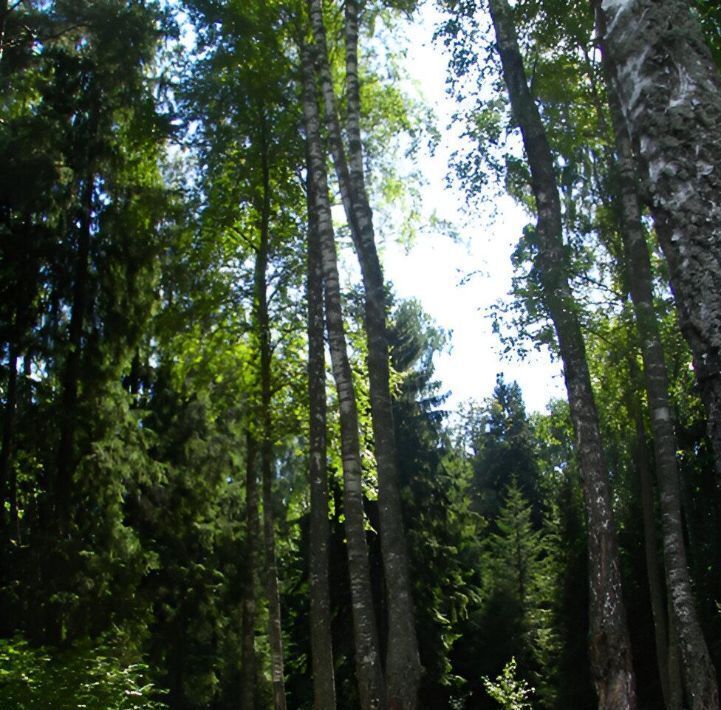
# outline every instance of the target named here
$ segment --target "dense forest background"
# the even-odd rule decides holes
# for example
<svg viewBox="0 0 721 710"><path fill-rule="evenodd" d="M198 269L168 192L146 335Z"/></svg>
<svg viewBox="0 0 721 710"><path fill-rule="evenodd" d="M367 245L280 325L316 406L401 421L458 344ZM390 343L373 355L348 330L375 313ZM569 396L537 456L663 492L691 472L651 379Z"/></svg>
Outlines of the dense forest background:
<svg viewBox="0 0 721 710"><path fill-rule="evenodd" d="M515 240L513 289L491 316L507 353L546 347L562 362L569 399L550 402L546 413L527 413L519 386L499 375L492 396L449 412L432 364L448 338L415 301L398 299L383 275L375 237L417 232L417 184L398 167L439 138L432 108L404 93L396 32L419 10L415 0L1 0L0 5L0 453L0 705L4 708L350 709L537 708L717 708L721 643L721 10L713 0L605 0L601 2L441 0L436 40L449 56L448 92L463 139L447 173L472 208L506 191L528 213L528 227Z"/></svg>

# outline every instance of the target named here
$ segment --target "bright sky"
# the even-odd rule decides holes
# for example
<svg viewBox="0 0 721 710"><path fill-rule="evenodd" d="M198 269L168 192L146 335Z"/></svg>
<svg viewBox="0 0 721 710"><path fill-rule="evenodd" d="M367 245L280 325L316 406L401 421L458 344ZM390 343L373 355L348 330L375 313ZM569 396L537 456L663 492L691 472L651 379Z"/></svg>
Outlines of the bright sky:
<svg viewBox="0 0 721 710"><path fill-rule="evenodd" d="M528 218L508 197L495 204L497 215L470 219L462 214L464 198L461 193L446 187L445 180L449 158L458 139L447 128L453 103L445 96L446 61L441 45L434 45L431 37L439 16L428 2L408 35L410 42L407 59L407 70L421 89L423 96L435 109L443 139L434 156L423 156L418 164L427 181L422 193L423 210L429 217L434 214L453 223L462 237L459 243L442 234L422 233L409 252L389 239L384 248L385 275L394 285L398 296L417 298L439 326L451 331L451 352L443 354L436 359L436 372L445 387L452 393L447 405L451 410L467 398L483 399L492 393L497 373L503 372L507 380L516 380L522 388L528 411L543 411L549 399L565 396L559 364L551 362L546 354L532 354L525 362L500 358L501 343L492 332L487 310L496 300L506 297L511 285L511 252Z"/></svg>

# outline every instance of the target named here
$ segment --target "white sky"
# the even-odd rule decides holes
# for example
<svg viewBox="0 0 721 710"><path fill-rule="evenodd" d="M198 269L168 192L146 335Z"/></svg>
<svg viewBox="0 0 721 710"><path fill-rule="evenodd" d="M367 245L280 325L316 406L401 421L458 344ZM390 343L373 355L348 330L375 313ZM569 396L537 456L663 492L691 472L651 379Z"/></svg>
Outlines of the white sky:
<svg viewBox="0 0 721 710"><path fill-rule="evenodd" d="M451 394L447 405L451 410L467 398L483 399L492 393L497 373L503 371L507 380L516 380L522 388L528 411L543 411L549 399L563 397L565 393L558 363L551 363L547 355L534 353L525 362L501 360L499 339L492 332L487 310L495 301L506 296L511 284L510 254L528 218L507 196L495 204L496 215L470 219L462 214L464 198L460 192L447 188L445 182L450 157L458 140L447 128L453 103L445 94L446 60L440 44L434 45L431 39L438 16L429 3L424 5L414 26L408 34L407 70L430 105L435 107L439 128L443 137L435 155L420 158L418 165L428 183L422 189L421 203L428 218L434 214L453 223L462 237L459 243L445 235L422 232L409 252L391 240L386 241L383 252L386 279L392 281L399 297L416 297L439 326L451 331L452 350L436 359L436 374ZM463 277L477 272L463 283Z"/></svg>

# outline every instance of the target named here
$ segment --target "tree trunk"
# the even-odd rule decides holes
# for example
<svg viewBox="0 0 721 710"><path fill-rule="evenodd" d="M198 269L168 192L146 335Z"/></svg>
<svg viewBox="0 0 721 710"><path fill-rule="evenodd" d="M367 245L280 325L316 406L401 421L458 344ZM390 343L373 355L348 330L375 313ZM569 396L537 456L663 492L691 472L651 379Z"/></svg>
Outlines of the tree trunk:
<svg viewBox="0 0 721 710"><path fill-rule="evenodd" d="M721 77L705 42L691 3L681 0L628 0L621 2L593 0L598 31L635 149L662 248L668 262L682 330L692 350L695 369L707 415L709 436L715 454L717 496L721 494L721 295L721 181ZM716 685L710 674L702 687L695 690L695 702L718 704Z"/></svg>
<svg viewBox="0 0 721 710"><path fill-rule="evenodd" d="M8 0L0 0L0 67L2 65L5 54L6 44L6 32L7 20L10 12L8 4Z"/></svg>
<svg viewBox="0 0 721 710"><path fill-rule="evenodd" d="M57 469L53 489L53 495L57 521L60 532L64 534L69 523L72 477L75 464L75 438L77 423L77 407L78 401L83 331L89 297L89 264L92 222L92 205L94 189L94 179L91 174L85 177L82 192L78 231L78 237L68 341L68 349L63 378L60 418L60 434L57 455Z"/></svg>
<svg viewBox="0 0 721 710"><path fill-rule="evenodd" d="M310 150L307 146L308 243L307 248L308 366L309 428L309 470L311 505L310 536L310 593L311 641L314 699L314 710L335 710L336 702L331 623L331 609L329 583L329 544L326 421L326 401L324 339L323 270L318 225L316 188ZM308 46L304 45L302 49L304 76L303 102L309 104L309 114L317 110L312 60ZM309 121L306 116L306 132L310 143ZM314 141L319 145L316 125ZM315 158L322 158L322 153Z"/></svg>
<svg viewBox="0 0 721 710"><path fill-rule="evenodd" d="M304 53L306 69L304 111L309 157L309 178L314 183L311 191L316 203L313 226L317 228L321 248L325 296L326 320L332 368L339 399L344 488L343 496L354 628L356 669L362 710L378 710L387 708L385 685L378 649L378 635L370 581L370 571L365 534L358 415L351 369L347 354L339 279L324 157L320 136L320 124L315 95L310 93L311 78L307 76L308 53Z"/></svg>
<svg viewBox="0 0 721 710"><path fill-rule="evenodd" d="M8 357L8 378L6 388L6 398L3 421L2 445L0 451L0 504L3 508L2 519L5 523L5 501L9 501L9 516L6 527L8 538L12 535L13 528L17 528L17 503L16 476L11 471L11 458L17 403L17 373L18 355L15 343L10 343Z"/></svg>
<svg viewBox="0 0 721 710"><path fill-rule="evenodd" d="M635 427L635 437L633 457L640 484L640 495L644 541L644 548L647 576L654 628L654 636L658 670L665 710L681 710L680 677L680 667L675 658L675 664L670 649L670 633L668 619L670 612L670 607L664 600L663 578L657 551L656 531L654 507L654 495L650 463L646 443L646 434L641 407L634 390L627 393L627 409ZM628 358L631 369L631 387L636 388L638 368L633 358Z"/></svg>
<svg viewBox="0 0 721 710"><path fill-rule="evenodd" d="M607 472L583 340L574 302L568 282L559 197L552 156L539 112L528 87L511 11L506 0L491 0L490 6L504 77L508 90L514 117L520 127L531 173L531 181L538 213L536 236L538 253L535 266L541 277L544 301L555 327L561 355L586 503L590 583L590 651L592 670L600 708L604 710L631 710L636 707L635 683L622 592L618 553Z"/></svg>
<svg viewBox="0 0 721 710"><path fill-rule="evenodd" d="M258 502L258 492L256 466L257 443L249 430L246 437L245 524L245 559L244 572L245 582L243 591L242 616L240 705L241 710L255 710L256 673L255 632L257 609L256 585L259 529Z"/></svg>
<svg viewBox="0 0 721 710"><path fill-rule="evenodd" d="M718 697L715 681L715 673L698 619L689 576L682 525L678 468L676 459L677 443L675 433L666 364L653 302L652 270L641 215L632 150L614 87L609 85L609 97L616 141L620 223L628 272L628 280L638 331L644 367L645 386L648 398L655 456L655 465L659 489L666 582L674 624L680 643L684 685L694 699L692 707L714 707L709 702ZM708 687L712 678L714 687Z"/></svg>
<svg viewBox="0 0 721 710"><path fill-rule="evenodd" d="M667 617L669 621L668 652L669 684L670 707L675 708L683 708L684 691L681 676L681 663L678 638L674 624L673 615L671 609L671 600L667 596Z"/></svg>
<svg viewBox="0 0 721 710"><path fill-rule="evenodd" d="M416 710L421 670L415 626L408 557L403 521L401 497L398 484L397 453L390 387L389 354L386 320L386 306L385 283L376 247L371 210L366 192L360 126L360 99L358 69L358 0L345 0L347 130L352 202L358 228L354 242L362 274L365 293L365 323L367 336L369 388L373 432L378 473L379 491L378 495L382 552L387 593L388 633L386 660L386 682L390 710ZM342 170L337 177L342 180Z"/></svg>
<svg viewBox="0 0 721 710"><path fill-rule="evenodd" d="M275 710L286 710L281 614L275 545L275 527L272 490L273 469L272 450L271 379L271 353L270 330L267 295L267 274L270 246L270 173L265 116L261 118L260 148L261 152L262 192L260 208L260 237L256 258L254 279L255 301L254 305L259 351L260 379L260 442L265 568L266 595L268 603L268 627L271 656L271 678Z"/></svg>
<svg viewBox="0 0 721 710"><path fill-rule="evenodd" d="M360 104L358 70L358 5L356 0L346 0L345 7L347 127L348 149L346 153L342 140L335 98L327 62L327 50L319 0L310 0L312 24L318 56L318 65L333 157L344 206L362 275L365 295L365 323L367 336L369 387L375 452L378 471L381 542L388 607L388 637L386 661L386 672L389 707L393 710L414 710L417 706L417 697L421 671L415 627L407 549L403 525L401 499L398 486L397 459L389 378L389 360L386 315L385 284L375 242L372 213L366 194L360 126Z"/></svg>

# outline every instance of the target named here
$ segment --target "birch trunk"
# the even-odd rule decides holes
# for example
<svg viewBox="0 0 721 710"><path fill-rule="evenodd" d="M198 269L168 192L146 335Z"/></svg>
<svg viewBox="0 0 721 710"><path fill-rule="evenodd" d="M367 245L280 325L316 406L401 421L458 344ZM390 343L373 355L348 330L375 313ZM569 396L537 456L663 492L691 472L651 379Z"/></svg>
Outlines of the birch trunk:
<svg viewBox="0 0 721 710"><path fill-rule="evenodd" d="M713 666L698 619L689 576L682 522L678 468L676 459L677 443L675 433L666 364L653 302L652 271L641 215L632 149L614 86L609 85L609 94L616 144L620 223L628 273L628 280L639 336L644 368L645 387L648 398L660 502L666 584L674 626L680 642L681 664L684 684L692 699L692 708L705 708L718 706L718 694Z"/></svg>
<svg viewBox="0 0 721 710"><path fill-rule="evenodd" d="M320 136L320 120L315 94L315 78L311 71L309 49L304 49L304 114L309 162L309 180L313 183L310 191L315 201L313 226L317 231L321 249L327 328L332 368L339 399L344 490L343 495L355 641L355 659L361 710L378 710L387 708L385 685L378 649L378 635L370 581L370 571L365 533L359 433L357 407L344 330L340 285L330 207L325 159Z"/></svg>
<svg viewBox="0 0 721 710"><path fill-rule="evenodd" d="M3 508L2 515L2 521L7 530L8 540L12 535L13 528L17 528L17 489L15 472L11 473L11 464L17 401L17 370L18 360L17 347L13 342L8 344L8 379L6 385L6 400L4 410L3 422L2 443L0 451L0 504ZM5 520L5 500L9 501L9 519Z"/></svg>
<svg viewBox="0 0 721 710"><path fill-rule="evenodd" d="M664 600L663 578L657 550L654 498L651 468L646 443L646 434L641 406L635 394L641 387L637 386L639 373L635 360L629 357L629 364L631 371L631 386L635 391L629 391L627 399L627 408L629 415L635 426L635 438L633 456L636 470L639 478L644 540L644 550L654 629L654 636L658 670L665 710L681 710L682 700L679 662L671 650L670 607Z"/></svg>
<svg viewBox="0 0 721 710"><path fill-rule="evenodd" d="M679 309L682 330L692 350L695 369L708 419L708 431L715 455L717 495L721 495L721 281L721 155L721 76L704 41L698 22L686 0L593 0L598 31L632 138L662 248L669 264L672 285ZM711 689L708 702L715 702Z"/></svg>
<svg viewBox="0 0 721 710"><path fill-rule="evenodd" d="M257 597L256 586L259 528L258 494L256 464L256 442L249 430L246 437L245 516L245 582L243 591L242 614L240 694L240 710L255 710L256 670L255 631L257 612Z"/></svg>
<svg viewBox="0 0 721 710"><path fill-rule="evenodd" d="M260 441L264 544L265 552L265 586L268 605L268 629L271 654L271 678L274 710L286 710L281 614L275 545L275 527L272 490L273 469L272 452L271 377L271 353L270 330L267 295L267 275L270 247L270 173L265 116L262 115L260 141L261 157L262 191L260 210L260 237L255 265L255 316L259 349L260 379L260 416L261 436Z"/></svg>
<svg viewBox="0 0 721 710"><path fill-rule="evenodd" d="M310 542L310 595L311 641L314 699L314 710L336 710L336 699L331 626L331 608L329 584L329 545L326 416L323 286L323 269L318 221L315 173L311 165L311 150L307 144L307 190L308 213L307 276L308 340L309 452L309 472L311 501ZM307 102L309 114L317 111L312 59L308 46L302 46L302 56L304 81L303 94L304 109ZM307 143L311 142L308 117L306 116ZM316 125L313 140L319 144L318 129ZM316 144L316 160L322 156Z"/></svg>
<svg viewBox="0 0 721 710"><path fill-rule="evenodd" d="M403 525L401 500L397 479L397 459L389 379L389 360L386 315L385 283L376 248L371 208L366 193L360 125L360 103L358 69L358 3L354 0L346 0L345 7L347 129L348 151L343 143L338 112L327 60L327 48L320 0L310 0L310 12L317 53L317 61L333 158L342 198L362 274L365 296L365 319L368 353L369 388L376 460L378 470L381 543L387 594L388 618L388 636L386 662L386 676L389 707L393 710L414 710L417 706L417 696L421 670L415 626L407 550Z"/></svg>
<svg viewBox="0 0 721 710"><path fill-rule="evenodd" d="M631 710L636 707L635 683L621 585L621 580L609 485L598 421L580 326L568 280L563 242L560 203L552 156L539 112L528 87L510 8L506 0L490 0L490 6L504 78L507 86L515 120L520 127L531 173L531 180L538 213L536 237L538 250L536 265L541 277L544 300L555 327L561 355L585 497L588 537L590 605L590 657L599 706L602 710Z"/></svg>
<svg viewBox="0 0 721 710"><path fill-rule="evenodd" d="M347 129L351 201L357 225L354 242L361 269L365 293L365 323L367 336L369 388L373 432L378 473L379 493L378 497L381 534L381 545L387 594L388 632L386 659L386 681L389 710L415 710L418 703L418 692L421 670L415 626L410 577L401 499L398 483L397 454L390 387L389 354L386 318L385 283L376 247L373 222L365 184L360 121L360 92L358 70L358 0L345 0Z"/></svg>

